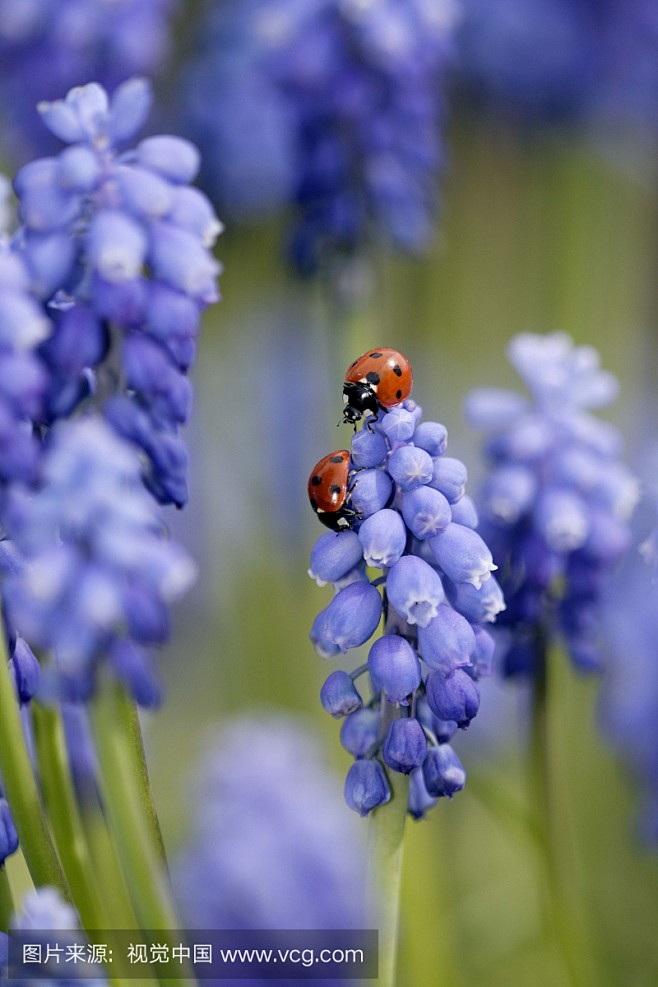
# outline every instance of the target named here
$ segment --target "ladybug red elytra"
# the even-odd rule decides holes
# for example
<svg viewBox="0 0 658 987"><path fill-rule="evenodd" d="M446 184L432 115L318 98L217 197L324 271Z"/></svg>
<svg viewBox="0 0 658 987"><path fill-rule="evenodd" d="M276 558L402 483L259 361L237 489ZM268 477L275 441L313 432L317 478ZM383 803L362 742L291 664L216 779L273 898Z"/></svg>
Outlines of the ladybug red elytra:
<svg viewBox="0 0 658 987"><path fill-rule="evenodd" d="M315 466L311 472L308 483L308 495L311 506L323 524L335 531L347 530L350 526L350 519L356 515L349 505L350 452L344 449L335 451L323 457Z"/></svg>
<svg viewBox="0 0 658 987"><path fill-rule="evenodd" d="M343 388L343 421L352 424L357 423L366 412L371 412L376 418L380 410L387 410L399 404L410 396L413 384L412 369L406 357L395 349L383 347L369 350L351 364L346 373Z"/></svg>

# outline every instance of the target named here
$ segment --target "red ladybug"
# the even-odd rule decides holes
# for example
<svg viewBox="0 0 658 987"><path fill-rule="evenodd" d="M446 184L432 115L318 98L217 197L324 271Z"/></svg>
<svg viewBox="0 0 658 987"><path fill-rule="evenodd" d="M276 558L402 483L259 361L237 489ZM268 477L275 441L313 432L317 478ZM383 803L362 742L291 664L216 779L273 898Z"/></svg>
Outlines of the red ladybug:
<svg viewBox="0 0 658 987"><path fill-rule="evenodd" d="M348 529L355 512L349 506L349 493L350 453L346 450L338 450L323 457L315 466L311 472L308 483L308 495L311 506L322 523L333 530L339 531Z"/></svg>
<svg viewBox="0 0 658 987"><path fill-rule="evenodd" d="M387 410L403 402L411 393L413 381L411 365L404 355L394 349L382 347L368 351L352 363L346 372L343 393L344 406L343 413L343 421L352 424L357 423L366 412L371 412L376 418L380 410Z"/></svg>

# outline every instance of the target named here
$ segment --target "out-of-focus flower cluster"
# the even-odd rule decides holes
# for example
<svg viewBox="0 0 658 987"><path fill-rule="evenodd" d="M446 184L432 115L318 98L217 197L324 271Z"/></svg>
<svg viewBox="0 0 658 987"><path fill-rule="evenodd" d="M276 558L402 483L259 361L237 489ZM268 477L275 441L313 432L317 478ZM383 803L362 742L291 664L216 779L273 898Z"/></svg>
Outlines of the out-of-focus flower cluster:
<svg viewBox="0 0 658 987"><path fill-rule="evenodd" d="M601 3L571 0L463 0L464 14L460 34L460 71L472 95L502 115L526 122L582 119L586 117L618 123L658 123L656 112L658 92L658 9L652 0L611 0Z"/></svg>
<svg viewBox="0 0 658 987"><path fill-rule="evenodd" d="M104 659L142 705L155 705L159 696L147 647L165 642L169 632L168 604L186 592L196 573L193 564L182 548L167 538L140 478L139 463L131 447L117 437L101 418L85 418L54 427L41 465L41 489L36 497L24 489L12 489L5 511L6 530L26 562L20 571L4 580L3 595L9 618L35 646L56 656L58 691L73 699L86 698L93 690L98 663Z"/></svg>
<svg viewBox="0 0 658 987"><path fill-rule="evenodd" d="M32 422L41 420L48 379L46 370L35 349L51 334L51 324L31 291L30 276L23 259L0 238L0 508L2 503L4 487L13 481L32 483L36 480L39 447L32 429Z"/></svg>
<svg viewBox="0 0 658 987"><path fill-rule="evenodd" d="M183 505L187 498L187 453L177 431L189 416L191 389L186 375L195 354L195 340L202 308L217 299L216 278L220 268L209 249L222 229L206 197L188 184L197 173L200 158L195 147L181 138L165 135L146 138L132 152L118 152L143 123L152 102L148 82L136 79L119 86L110 102L103 88L95 84L72 90L66 98L40 107L45 124L69 146L56 157L38 159L20 170L15 180L22 226L15 237L34 290L53 313L54 333L40 351L51 373L46 408L46 420L66 415L91 392L118 433L136 444L145 454L145 482L160 502Z"/></svg>
<svg viewBox="0 0 658 987"><path fill-rule="evenodd" d="M229 723L206 754L196 781L191 833L173 868L174 882L182 917L188 927L208 929L302 929L363 928L364 918L362 901L363 859L358 833L340 805L338 780L331 775L312 734L299 723L265 711Z"/></svg>
<svg viewBox="0 0 658 987"><path fill-rule="evenodd" d="M54 887L38 887L24 895L20 911L14 915L11 924L11 931L30 934L30 942L41 949L42 956L46 955L49 945L52 951L50 960L39 965L39 979L20 979L12 978L11 983L16 987L31 987L45 979L52 987L71 987L82 980L91 987L109 987L100 967L79 960L75 965L75 977L66 976L71 969L71 964L66 968L64 959L59 963L60 957L65 957L67 947L71 949L80 944L80 923L74 908L63 900L60 893ZM6 967L8 960L8 936L0 931L0 970ZM59 946L61 953L56 952Z"/></svg>
<svg viewBox="0 0 658 987"><path fill-rule="evenodd" d="M10 160L21 163L36 154L52 153L57 142L42 126L36 107L41 99L55 99L72 87L96 80L110 90L137 74L158 75L163 69L170 46L171 21L176 0L20 0L0 0L0 103L3 125L0 141Z"/></svg>
<svg viewBox="0 0 658 987"><path fill-rule="evenodd" d="M0 556L4 621L19 700L27 704L39 686L39 664L26 641L42 650L47 672L40 685L51 695L78 700L90 696L101 657L141 704L154 705L160 697L150 649L168 638L168 606L188 587L195 570L186 553L168 537L147 489L159 502L182 505L187 498L186 451L178 432L188 415L192 394L187 372L194 357L196 333L203 308L218 297L215 281L219 268L209 249L221 227L206 197L188 185L198 169L198 152L188 141L168 135L144 139L133 151L118 151L143 123L152 101L149 83L134 78L119 87L112 98L96 83L72 90L65 99L39 106L46 125L69 146L56 157L38 159L20 170L15 180L21 226L0 248Z"/></svg>
<svg viewBox="0 0 658 987"><path fill-rule="evenodd" d="M598 668L602 662L599 609L603 592L615 566L631 542L629 520L639 496L639 484L632 471L620 462L621 436L612 425L590 414L587 409L606 406L617 394L616 378L600 368L598 353L590 346L576 346L563 332L544 336L522 334L512 339L507 356L530 390L530 398L511 391L490 388L473 391L466 402L466 414L472 425L488 435L484 450L490 467L478 501L483 532L493 551L508 608L499 623L507 630L499 648L506 675L531 674L537 670L548 640L560 633L574 665L585 670Z"/></svg>
<svg viewBox="0 0 658 987"><path fill-rule="evenodd" d="M283 0L245 0L211 11L203 30L205 54L192 67L187 87L191 132L213 170L207 173L213 192L228 209L257 209L285 196L296 203L298 216L292 238L292 258L302 272L311 273L337 252L350 254L366 245L373 230L404 251L422 248L431 236L437 195L435 182L442 163L443 77L450 59L458 11L454 0Z"/></svg>
<svg viewBox="0 0 658 987"><path fill-rule="evenodd" d="M631 552L607 591L602 612L602 626L609 655L601 696L601 719L605 735L638 779L643 790L640 830L646 840L658 846L658 720L656 716L658 705L658 669L657 652L658 630L658 587L640 556L635 552Z"/></svg>
<svg viewBox="0 0 658 987"><path fill-rule="evenodd" d="M319 654L328 659L368 642L384 614L384 635L370 647L367 664L350 673L335 670L324 684L321 697L324 708L336 717L345 717L340 742L356 759L347 776L345 793L348 804L364 815L391 798L385 769L410 774L409 812L418 819L439 796L451 796L463 787L466 773L449 742L458 728L466 728L479 708L478 678L490 674L494 641L481 624L492 621L504 607L502 592L491 571L496 569L488 547L476 531L477 513L465 490L467 472L463 462L446 455L447 431L441 424L421 421L421 407L407 400L355 434L351 450L350 507L357 513L352 530L321 535L312 552L309 574L321 585L331 582L336 596L314 621L311 638ZM370 685L369 696L355 684L367 671Z"/></svg>

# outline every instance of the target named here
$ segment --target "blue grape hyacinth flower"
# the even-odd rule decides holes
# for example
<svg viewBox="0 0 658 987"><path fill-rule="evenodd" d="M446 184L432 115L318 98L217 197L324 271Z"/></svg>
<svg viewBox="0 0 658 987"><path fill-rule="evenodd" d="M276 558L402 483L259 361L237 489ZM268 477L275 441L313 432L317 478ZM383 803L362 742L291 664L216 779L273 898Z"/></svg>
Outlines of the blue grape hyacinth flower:
<svg viewBox="0 0 658 987"><path fill-rule="evenodd" d="M356 513L350 530L322 534L312 550L309 574L320 586L331 584L335 595L315 620L310 636L319 654L328 659L369 642L384 616L384 634L369 646L367 663L350 672L334 670L322 687L321 704L332 715L343 719L340 743L356 758L346 778L345 797L349 806L364 815L391 799L388 771L410 774L409 813L420 819L440 795L450 797L464 785L465 772L449 742L457 729L467 727L479 708L478 679L491 673L492 638L480 624L492 622L505 605L502 592L492 572L496 569L489 547L476 531L477 514L465 491L467 472L462 461L446 456L447 432L441 424L421 421L423 411L410 399L367 423L352 439L349 503Z"/></svg>
<svg viewBox="0 0 658 987"><path fill-rule="evenodd" d="M246 165L241 176L221 170L236 201L254 204L253 176L260 173L268 195L292 200L298 212L291 239L291 258L299 271L310 275L342 253L349 255L367 246L373 232L400 250L421 250L431 238L437 197L437 176L443 164L444 81L451 54L458 9L453 0L380 0L375 4L352 0L244 0L218 13L211 9L202 69L194 68L188 92L195 134L208 160L224 156L239 142ZM241 113L225 93L225 85L240 98ZM260 148L255 147L254 131L245 120L257 123Z"/></svg>
<svg viewBox="0 0 658 987"><path fill-rule="evenodd" d="M118 87L111 99L100 85L93 83L70 91L66 98L38 106L45 126L68 146L56 156L35 160L20 170L15 179L21 225L14 239L31 280L31 286L53 318L54 330L39 351L51 374L43 416L45 424L68 414L91 395L118 433L138 446L144 455L146 484L158 501L182 506L187 498L187 452L178 432L189 416L192 393L187 373L195 357L197 329L203 309L218 298L216 280L220 268L210 249L222 228L207 198L190 185L199 168L199 151L185 139L169 135L149 136L131 150L122 150L143 123L151 106L151 88L144 79L132 79Z"/></svg>
<svg viewBox="0 0 658 987"><path fill-rule="evenodd" d="M13 543L22 554L23 563L5 577L2 596L10 621L30 643L51 658L42 669L42 688L64 699L82 700L92 693L99 665L104 663L142 706L154 706L159 702L160 690L153 663L152 648L166 641L169 631L169 605L186 591L196 574L194 565L182 547L168 537L140 480L140 464L133 447L118 437L102 418L90 417L58 423L51 432L41 465L41 487L36 493L16 484L7 496L4 522Z"/></svg>
<svg viewBox="0 0 658 987"><path fill-rule="evenodd" d="M602 661L599 609L604 588L631 541L629 521L639 496L639 483L633 472L620 461L621 437L612 425L590 414L589 409L607 406L617 393L616 378L600 368L598 353L590 346L576 346L566 334L556 333L544 336L523 333L511 340L507 356L528 387L529 398L514 392L491 388L474 391L466 401L466 414L472 425L486 434L485 455L490 466L478 502L484 535L491 546L508 607L498 624L506 631L500 650L505 675L534 674L543 658L546 643L559 634L575 666L584 670L597 669Z"/></svg>

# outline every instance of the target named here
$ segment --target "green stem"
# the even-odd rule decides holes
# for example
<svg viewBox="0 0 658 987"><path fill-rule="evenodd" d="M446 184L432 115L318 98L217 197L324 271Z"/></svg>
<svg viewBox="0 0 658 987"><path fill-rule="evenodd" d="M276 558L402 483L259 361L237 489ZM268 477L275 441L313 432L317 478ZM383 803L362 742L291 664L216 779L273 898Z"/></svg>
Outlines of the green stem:
<svg viewBox="0 0 658 987"><path fill-rule="evenodd" d="M0 632L0 770L25 858L33 880L36 886L51 885L57 887L66 899L70 900L70 893L51 836L41 802L23 732L19 710L8 665L8 658L4 636Z"/></svg>
<svg viewBox="0 0 658 987"><path fill-rule="evenodd" d="M80 819L78 808L69 771L67 754L62 724L58 711L53 707L47 707L34 703L32 708L35 742L42 791L58 852L82 923L85 928L101 930L105 928L100 900L93 879L93 869Z"/></svg>
<svg viewBox="0 0 658 987"><path fill-rule="evenodd" d="M8 931L10 921L15 911L14 903L11 888L6 871L5 866L0 866L0 931L4 932Z"/></svg>
<svg viewBox="0 0 658 987"><path fill-rule="evenodd" d="M409 777L390 770L388 774L391 791L391 800L371 813L368 832L367 873L367 915L369 921L375 921L379 934L379 958L378 987L394 987L396 980L396 972L399 926L400 900L404 832L407 812ZM396 714L396 706L383 700L382 719L382 731L386 730L390 721Z"/></svg>
<svg viewBox="0 0 658 987"><path fill-rule="evenodd" d="M135 745L126 711L127 698L123 689L114 682L102 681L90 710L100 768L99 777L103 802L134 908L142 929L162 931L163 942L167 939L166 930L177 930L179 926L165 870L162 864L159 842L154 838L153 826L144 799L144 787L139 777L140 765L135 763ZM174 984L162 969L158 974L162 984Z"/></svg>
<svg viewBox="0 0 658 987"><path fill-rule="evenodd" d="M166 868L166 853L151 788L138 712L136 704L123 692L118 697L121 715L125 724L125 730L132 750L133 762L135 766L139 791L139 796L150 831L153 844L157 849L162 863Z"/></svg>
<svg viewBox="0 0 658 987"><path fill-rule="evenodd" d="M545 923L560 953L568 982L573 987L583 987L598 982L590 970L590 955L582 934L581 919L572 901L572 896L565 879L572 870L568 857L568 840L560 823L559 813L565 811L566 806L556 799L557 782L556 745L552 736L549 701L549 672L545 642L540 647L540 657L533 681L531 739L531 781L537 818L539 843L543 867L543 895Z"/></svg>
<svg viewBox="0 0 658 987"><path fill-rule="evenodd" d="M104 905L111 929L138 929L138 923L123 875L117 852L107 828L106 821L98 804L82 806L82 821L86 838L93 860L98 885L104 889Z"/></svg>
<svg viewBox="0 0 658 987"><path fill-rule="evenodd" d="M35 703L32 708L36 750L43 794L58 851L83 928L92 933L101 933L99 941L112 943L112 926L104 906L105 894L101 900L96 881L97 872L90 854L72 782L61 715L57 708L42 706ZM110 982L119 987L123 981L110 977Z"/></svg>

